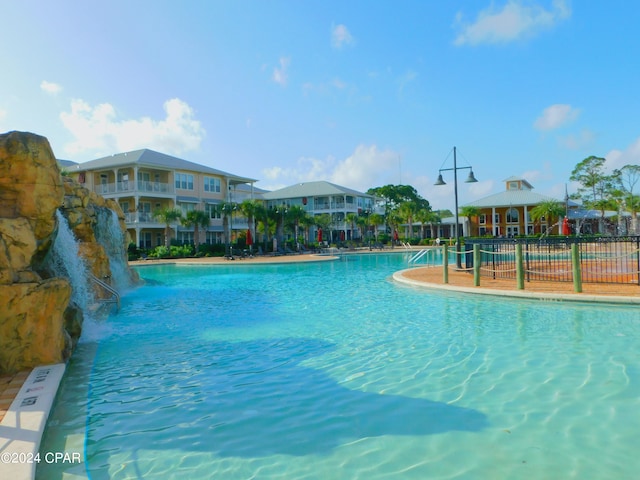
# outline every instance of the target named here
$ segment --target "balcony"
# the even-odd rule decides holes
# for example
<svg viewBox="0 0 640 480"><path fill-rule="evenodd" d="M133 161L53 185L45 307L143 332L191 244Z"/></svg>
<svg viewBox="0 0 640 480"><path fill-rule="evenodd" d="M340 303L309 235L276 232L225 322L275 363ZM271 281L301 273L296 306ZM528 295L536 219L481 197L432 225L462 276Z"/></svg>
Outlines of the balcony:
<svg viewBox="0 0 640 480"><path fill-rule="evenodd" d="M154 218L153 214L149 212L126 212L125 215L125 222L127 225L138 224L142 224L158 226L158 225L162 226L161 222Z"/></svg>
<svg viewBox="0 0 640 480"><path fill-rule="evenodd" d="M173 184L157 182L143 181L134 182L132 181L120 181L122 182L99 184L94 189L95 193L102 195L132 194L139 193L147 195L152 195L156 194L161 195L172 195L175 191Z"/></svg>

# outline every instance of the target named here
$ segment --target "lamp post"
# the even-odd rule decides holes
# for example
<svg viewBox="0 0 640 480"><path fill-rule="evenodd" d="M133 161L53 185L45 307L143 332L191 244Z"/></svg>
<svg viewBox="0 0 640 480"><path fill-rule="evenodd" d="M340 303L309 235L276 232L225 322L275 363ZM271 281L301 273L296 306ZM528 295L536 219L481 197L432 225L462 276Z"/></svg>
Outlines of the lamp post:
<svg viewBox="0 0 640 480"><path fill-rule="evenodd" d="M449 171L453 170L454 174L454 186L455 208L455 234L456 242L455 244L456 260L457 269L461 269L460 242L459 222L458 203L458 191L457 172L458 170L469 169L470 171L468 178L465 181L465 183L473 183L477 182L471 166L461 167L457 167L456 148L454 145L453 150L453 168L440 169L438 178L434 185L437 186L446 185L442 177L442 171Z"/></svg>

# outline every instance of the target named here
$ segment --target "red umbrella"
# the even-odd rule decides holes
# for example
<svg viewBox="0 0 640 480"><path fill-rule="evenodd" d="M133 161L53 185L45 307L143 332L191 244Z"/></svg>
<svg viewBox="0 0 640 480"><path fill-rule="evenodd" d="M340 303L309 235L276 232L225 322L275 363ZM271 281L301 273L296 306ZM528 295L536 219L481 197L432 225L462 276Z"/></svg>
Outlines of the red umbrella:
<svg viewBox="0 0 640 480"><path fill-rule="evenodd" d="M254 243L253 242L251 231L250 229L247 229L246 239L246 243L249 247L250 246Z"/></svg>
<svg viewBox="0 0 640 480"><path fill-rule="evenodd" d="M321 243L322 241L322 233L323 233L321 228L319 228L318 231L318 242Z"/></svg>
<svg viewBox="0 0 640 480"><path fill-rule="evenodd" d="M563 221L562 228L562 234L565 235L570 235L570 228L569 224L568 217L565 216Z"/></svg>
<svg viewBox="0 0 640 480"><path fill-rule="evenodd" d="M340 234L341 241L344 241L345 239L345 232L343 231L341 231Z"/></svg>
<svg viewBox="0 0 640 480"><path fill-rule="evenodd" d="M398 234L397 230L394 230L394 240L397 241L399 237L398 238Z"/></svg>

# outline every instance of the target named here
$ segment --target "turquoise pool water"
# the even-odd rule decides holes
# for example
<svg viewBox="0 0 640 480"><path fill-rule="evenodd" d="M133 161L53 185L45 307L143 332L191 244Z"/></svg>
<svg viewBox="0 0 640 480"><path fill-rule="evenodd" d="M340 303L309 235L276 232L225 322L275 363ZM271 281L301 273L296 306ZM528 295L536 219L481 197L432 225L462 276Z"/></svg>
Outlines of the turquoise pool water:
<svg viewBox="0 0 640 480"><path fill-rule="evenodd" d="M500 299L415 289L395 284L389 275L407 266L405 254L349 256L339 261L297 265L151 266L138 269L148 284L125 295L121 311L90 331L71 361L45 435L41 451L83 449L84 466L41 465L37 471L40 479L62 478L63 472L98 479L533 479L636 479L640 468L637 443L640 426L640 314L636 308Z"/></svg>

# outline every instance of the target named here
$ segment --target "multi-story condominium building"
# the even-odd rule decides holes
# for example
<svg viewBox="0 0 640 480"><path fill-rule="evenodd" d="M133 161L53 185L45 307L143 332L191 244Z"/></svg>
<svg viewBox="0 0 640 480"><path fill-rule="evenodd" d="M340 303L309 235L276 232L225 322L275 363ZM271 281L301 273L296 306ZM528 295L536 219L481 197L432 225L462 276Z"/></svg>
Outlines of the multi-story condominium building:
<svg viewBox="0 0 640 480"><path fill-rule="evenodd" d="M333 242L363 238L365 232L359 227L347 221L349 212L360 216L375 213L384 213L384 208L380 205L377 197L325 181L314 181L296 184L278 190L265 193L262 196L265 201L266 207L284 212L292 206L299 206L312 216L327 214L331 220L329 231L323 232L322 241ZM310 232L310 241L317 241L319 237L319 230L318 226L313 226Z"/></svg>
<svg viewBox="0 0 640 480"><path fill-rule="evenodd" d="M256 180L239 176L147 149L143 149L110 156L78 164L64 166L70 175L87 188L107 198L116 199L125 214L126 225L133 242L141 248L150 248L164 244L165 225L153 214L160 209L180 209L184 216L190 210L197 209L206 211L211 219L209 225L202 233L201 243L223 243L227 241L223 227L223 216L220 208L224 201L238 203L247 198L258 198L262 191L254 188ZM172 227L172 237L183 243L193 243L194 229L183 227L177 221ZM233 228L237 231L247 228L246 222L240 219L234 222Z"/></svg>

